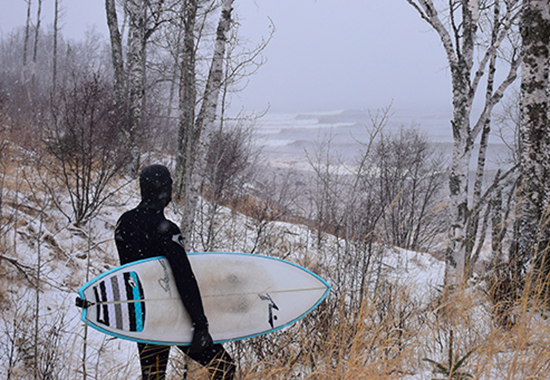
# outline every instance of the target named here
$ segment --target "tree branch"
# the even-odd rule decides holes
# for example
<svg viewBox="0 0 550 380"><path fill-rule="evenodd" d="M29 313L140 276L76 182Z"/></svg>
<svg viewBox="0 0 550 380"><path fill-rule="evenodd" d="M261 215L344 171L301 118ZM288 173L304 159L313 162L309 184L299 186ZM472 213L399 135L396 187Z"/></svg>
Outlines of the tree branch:
<svg viewBox="0 0 550 380"><path fill-rule="evenodd" d="M15 259L2 255L0 255L0 260L4 260L15 266L18 271L23 274L27 281L35 288L36 284L31 278L35 279L34 275L27 273L29 272L33 273L34 269L26 265L20 263Z"/></svg>
<svg viewBox="0 0 550 380"><path fill-rule="evenodd" d="M521 64L522 54L519 54L512 62L507 76L500 85L495 92L486 103L483 110L476 123L472 131L471 135L473 139L479 134L483 127L484 121L486 119L489 117L495 105L501 100L506 89L514 82L518 75L517 71L520 64Z"/></svg>
<svg viewBox="0 0 550 380"><path fill-rule="evenodd" d="M501 45L503 40L508 36L514 20L519 16L520 12L513 12L509 6L507 12L503 18L501 24L503 26L500 31L496 30L493 32L498 34L498 37L493 39L490 47L486 51L482 59L479 64L478 68L473 79L470 92L472 97L474 93L475 94L481 78L484 74L486 65L492 57L496 55L497 51ZM492 28L497 28L496 23Z"/></svg>

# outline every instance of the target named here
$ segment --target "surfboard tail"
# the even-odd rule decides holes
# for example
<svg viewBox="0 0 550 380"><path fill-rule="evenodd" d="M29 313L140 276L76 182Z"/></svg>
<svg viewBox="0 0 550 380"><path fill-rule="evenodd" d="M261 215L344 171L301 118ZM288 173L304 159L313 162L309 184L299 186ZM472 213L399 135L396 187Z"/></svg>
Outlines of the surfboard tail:
<svg viewBox="0 0 550 380"><path fill-rule="evenodd" d="M83 309L85 309L93 305L90 301L83 299L78 296L77 296L75 300L75 303L76 307Z"/></svg>

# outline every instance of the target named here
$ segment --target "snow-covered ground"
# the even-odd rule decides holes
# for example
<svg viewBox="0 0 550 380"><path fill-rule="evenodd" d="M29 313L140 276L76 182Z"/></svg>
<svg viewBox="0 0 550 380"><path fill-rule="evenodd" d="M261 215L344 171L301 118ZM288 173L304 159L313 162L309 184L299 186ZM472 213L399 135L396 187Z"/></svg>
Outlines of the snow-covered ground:
<svg viewBox="0 0 550 380"><path fill-rule="evenodd" d="M74 304L77 290L88 280L118 265L113 236L116 220L125 211L137 205L139 201L137 181L120 180L113 188L122 186L116 196L107 201L97 216L82 226L73 225L64 214L71 215L69 200L61 187L55 192L63 213L45 192L29 157L22 154L5 167L3 178L0 268L0 378L33 379L30 371L38 354L41 371L59 379L82 379L84 370L90 379L139 379L139 364L134 343L112 338L84 326L80 319L80 311ZM482 284L471 287L456 303L443 307L439 290L444 277L444 263L426 253L408 251L393 247L377 246L367 273L345 273L344 277L351 279L365 275L367 291L379 292L366 295L364 320L352 328L356 341L351 347L373 344L397 346L390 341L377 343L369 342L370 336L384 326L386 312L402 323L396 327L392 319L387 325L389 337L400 336L399 345L409 349L408 358L395 370L400 376L390 373L385 377L421 380L434 378L433 366L422 359L428 358L442 362L446 360L447 345L453 333L456 350L464 355L468 349L476 349L467 368L484 379L518 378L518 374L539 373L534 378L543 379L542 366L531 363L529 354L547 361L544 349L548 343L547 327L543 319L535 316L518 332L507 334L493 328L487 302ZM304 266L336 285L352 257L345 255L345 242L331 235L319 233L304 225L275 221L264 223L222 207L216 217L216 241L212 250L251 252L277 256ZM335 367L344 378L364 367L381 373L388 360L366 351L352 360L347 352L340 352L339 361L351 360L343 367ZM326 301L336 303L353 299L357 295L345 291L336 298L336 292ZM241 363L243 379L257 379L250 363ZM167 209L167 216L178 223L181 218L181 210L173 204ZM326 334L337 334L326 346L340 344L336 329ZM318 378L305 372L292 375L297 379ZM40 292L35 289L37 268L40 261ZM284 331L277 334L272 344L284 341ZM318 366L330 366L332 358L326 357ZM210 211L208 203L202 200L202 212ZM201 248L201 238L196 236L196 246ZM244 346L231 347L240 353ZM173 379L177 370L172 369Z"/></svg>
<svg viewBox="0 0 550 380"><path fill-rule="evenodd" d="M77 290L88 280L118 265L113 236L116 220L122 213L138 204L139 196L136 180L119 189L116 197L111 198L92 221L82 226L75 226L64 216L71 214L69 201L60 188L57 195L64 213L60 211L42 189L32 166L24 166L24 160L16 162L4 175L5 188L3 193L2 214L3 233L2 238L3 256L14 262L0 261L2 276L0 281L2 336L0 343L0 376L15 378L28 378L29 374L25 372L34 362L34 342L38 340L40 363L51 365L50 372L63 379L81 378L84 370L93 378L112 379L137 378L139 366L136 356L135 344L106 336L92 329L86 329L80 319L80 311L74 304ZM219 214L220 223L228 225L226 230L220 229L216 250L235 251L250 251L255 247L264 247L260 253L278 256L297 263L319 273L330 281L331 266L339 265L330 254L330 250L316 248L316 233L302 225L274 221L263 227L260 237L257 221L222 208ZM380 267L392 281L414 287L414 294L428 302L443 275L443 264L427 254L388 248L380 261ZM166 215L178 223L180 217L178 207L171 204ZM36 270L40 261L40 293L32 286L37 282ZM329 246L334 237L326 236ZM37 306L39 311L37 319L35 312ZM22 178L34 178L24 182ZM263 244L257 245L259 237Z"/></svg>

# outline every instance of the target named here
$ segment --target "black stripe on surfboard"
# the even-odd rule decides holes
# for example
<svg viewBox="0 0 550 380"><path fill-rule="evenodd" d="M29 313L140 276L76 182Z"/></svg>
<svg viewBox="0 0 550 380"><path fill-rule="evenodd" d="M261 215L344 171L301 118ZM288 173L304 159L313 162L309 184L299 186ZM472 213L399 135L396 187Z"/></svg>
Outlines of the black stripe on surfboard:
<svg viewBox="0 0 550 380"><path fill-rule="evenodd" d="M109 315L108 305L102 304L104 305L98 305L97 310L97 321L107 326L110 326ZM96 287L94 287L94 292L95 296L100 302L104 302L108 301L106 291L105 281L101 281L99 284L99 294Z"/></svg>
<svg viewBox="0 0 550 380"><path fill-rule="evenodd" d="M128 298L128 312L130 327L130 331L141 331L145 318L146 313L145 312L144 293L142 284L138 276L135 272L126 272L123 274L127 300Z"/></svg>
<svg viewBox="0 0 550 380"><path fill-rule="evenodd" d="M94 286L93 289L94 297L96 301L96 313L98 322L102 322L100 319L101 304L100 306L100 304L101 300L97 291L97 286Z"/></svg>
<svg viewBox="0 0 550 380"><path fill-rule="evenodd" d="M125 272L123 275L127 299L129 300L133 300L133 288L131 284L133 283L133 279L131 277L129 272ZM130 327L130 331L136 331L136 320L135 307L134 303L129 303L128 306L129 319Z"/></svg>

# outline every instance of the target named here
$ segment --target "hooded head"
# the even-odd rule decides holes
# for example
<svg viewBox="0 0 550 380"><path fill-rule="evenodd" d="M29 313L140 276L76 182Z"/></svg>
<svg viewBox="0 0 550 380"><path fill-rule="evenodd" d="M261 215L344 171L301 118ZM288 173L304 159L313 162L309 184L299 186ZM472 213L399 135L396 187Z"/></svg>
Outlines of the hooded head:
<svg viewBox="0 0 550 380"><path fill-rule="evenodd" d="M172 189L172 179L169 171L164 165L151 165L146 167L142 170L139 178L142 201L148 203L161 207L165 207L171 201Z"/></svg>

